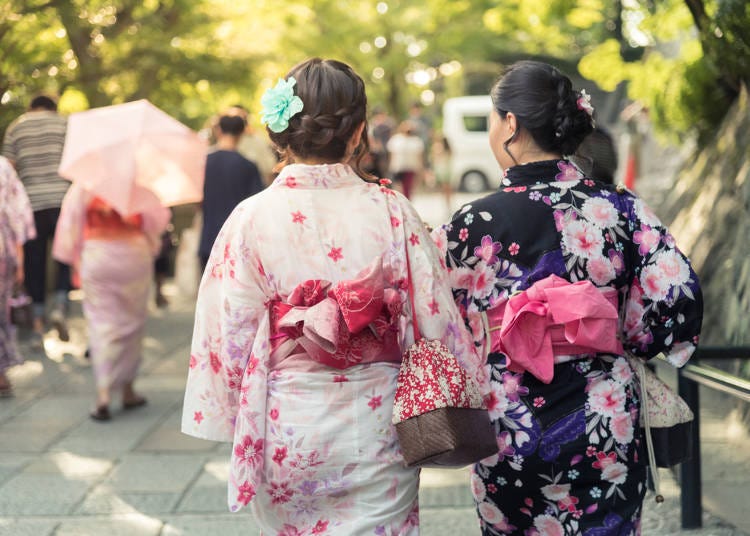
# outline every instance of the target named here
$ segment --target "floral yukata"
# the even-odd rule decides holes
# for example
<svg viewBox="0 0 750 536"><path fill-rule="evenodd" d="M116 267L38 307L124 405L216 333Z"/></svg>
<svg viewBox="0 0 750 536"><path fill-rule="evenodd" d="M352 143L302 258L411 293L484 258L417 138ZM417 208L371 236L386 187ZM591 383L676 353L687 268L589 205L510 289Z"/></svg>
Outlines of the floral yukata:
<svg viewBox="0 0 750 536"><path fill-rule="evenodd" d="M18 245L36 237L33 215L29 199L14 169L6 158L0 156L0 372L4 372L12 366L23 363L23 359L18 350L16 342L16 331L10 320L10 301L12 296L18 262L16 249Z"/></svg>
<svg viewBox="0 0 750 536"><path fill-rule="evenodd" d="M240 204L226 222L215 243L199 290L182 427L185 433L212 440L233 442L228 489L229 508L234 512L249 504L265 535L418 535L418 470L405 468L391 421L396 380L402 352L411 343L410 312L406 302L406 247L413 276L416 313L422 336L443 341L480 382L485 372L478 362L471 337L455 304L442 257L413 208L403 196L376 184L365 182L344 164L312 166L287 165L269 188Z"/></svg>
<svg viewBox="0 0 750 536"><path fill-rule="evenodd" d="M640 533L641 504L646 490L647 460L643 433L638 425L640 405L635 375L624 353L648 360L662 351L673 366L683 366L697 345L702 313L702 297L696 276L674 240L646 204L630 193L587 178L573 165L563 159L509 167L499 191L463 207L443 229L435 232L439 245L446 251L454 293L480 346L488 329L490 341L513 326L499 324L494 312L519 300L528 308L545 306L547 317L514 317L518 322L573 314L572 300L553 300L550 288L589 288L590 296L575 303L589 306L595 297L610 308L610 319L593 317L594 322L614 320L608 342L597 336L583 348L555 351L547 377L543 366L519 368L518 362L533 362L545 349L544 332L518 333L520 346L532 355L494 350L488 357L492 390L490 413L496 426L499 453L473 466L472 490L484 534L620 536ZM550 303L540 303L545 292Z"/></svg>

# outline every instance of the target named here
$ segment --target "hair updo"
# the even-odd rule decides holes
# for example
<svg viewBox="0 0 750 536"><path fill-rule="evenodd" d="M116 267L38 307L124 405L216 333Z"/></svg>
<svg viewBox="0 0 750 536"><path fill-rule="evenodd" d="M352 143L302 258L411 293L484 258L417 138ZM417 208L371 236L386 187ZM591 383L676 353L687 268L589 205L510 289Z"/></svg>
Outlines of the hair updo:
<svg viewBox="0 0 750 536"><path fill-rule="evenodd" d="M293 77L297 80L294 92L304 102L302 111L290 118L288 127L281 132L274 132L267 128L268 134L280 154L282 166L293 162L295 156L304 159L319 159L324 162L340 162L346 155L347 145L358 126L366 121L366 107L367 103L364 81L347 64L334 60L312 58L297 65L288 72L285 78ZM368 153L367 125L359 143L352 156L352 166L357 174L364 178L372 177L361 168L361 160Z"/></svg>
<svg viewBox="0 0 750 536"><path fill-rule="evenodd" d="M534 61L520 61L510 66L492 88L491 95L494 107L500 116L505 117L509 111L516 116L519 126L527 131L542 151L572 155L584 139L593 129L592 117L577 105L580 94L573 90L571 80L552 65Z"/></svg>

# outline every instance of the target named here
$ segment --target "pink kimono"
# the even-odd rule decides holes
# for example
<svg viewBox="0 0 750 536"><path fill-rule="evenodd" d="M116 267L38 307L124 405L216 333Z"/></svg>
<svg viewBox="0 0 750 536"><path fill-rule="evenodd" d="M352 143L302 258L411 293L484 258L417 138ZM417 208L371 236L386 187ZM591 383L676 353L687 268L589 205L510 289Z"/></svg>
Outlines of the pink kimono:
<svg viewBox="0 0 750 536"><path fill-rule="evenodd" d="M112 389L134 381L142 356L142 342L147 314L147 307L153 272L153 260L161 245L160 237L171 217L170 210L155 204L152 209L142 213L138 219L141 223L140 231L123 237L90 236L92 195L74 183L64 198L53 244L53 258L77 268L84 293L83 310L87 323L89 345L96 386Z"/></svg>
<svg viewBox="0 0 750 536"><path fill-rule="evenodd" d="M13 366L22 363L23 359L18 351L16 340L16 331L10 320L10 300L13 292L16 270L18 263L16 246L36 237L33 213L25 190L14 169L6 158L0 156L0 373Z"/></svg>
<svg viewBox="0 0 750 536"><path fill-rule="evenodd" d="M359 178L348 165L288 165L267 190L241 203L226 222L215 244L199 290L182 428L185 433L207 439L233 442L228 491L229 509L235 511L249 504L265 534L305 535L320 534L418 534L418 470L405 468L391 419L400 355L412 341L409 309L406 303L406 246L409 251L416 310L423 337L443 340L481 385L488 385L471 339L456 308L439 253L415 210L403 196Z"/></svg>

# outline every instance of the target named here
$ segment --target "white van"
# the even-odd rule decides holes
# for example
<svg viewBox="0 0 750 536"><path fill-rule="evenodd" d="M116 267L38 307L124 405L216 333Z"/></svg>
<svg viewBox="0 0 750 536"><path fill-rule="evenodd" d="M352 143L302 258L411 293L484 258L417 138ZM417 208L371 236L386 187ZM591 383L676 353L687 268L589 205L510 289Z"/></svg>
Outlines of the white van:
<svg viewBox="0 0 750 536"><path fill-rule="evenodd" d="M490 96L467 96L447 99L443 106L443 134L449 143L451 151L451 183L453 187L463 191L475 193L499 187L501 178L501 170L490 148L488 136L489 116L492 109L492 104Z"/></svg>

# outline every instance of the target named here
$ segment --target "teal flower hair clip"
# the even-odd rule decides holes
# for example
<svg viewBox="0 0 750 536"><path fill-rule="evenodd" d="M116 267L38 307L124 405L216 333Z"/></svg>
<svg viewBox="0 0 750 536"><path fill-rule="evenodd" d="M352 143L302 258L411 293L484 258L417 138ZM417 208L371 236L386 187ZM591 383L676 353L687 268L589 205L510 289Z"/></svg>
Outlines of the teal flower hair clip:
<svg viewBox="0 0 750 536"><path fill-rule="evenodd" d="M280 78L275 87L268 89L261 98L262 110L261 122L266 125L272 131L276 133L280 133L288 127L290 118L303 110L303 102L298 96L294 95L293 87L297 84L294 77L289 77L288 80Z"/></svg>

